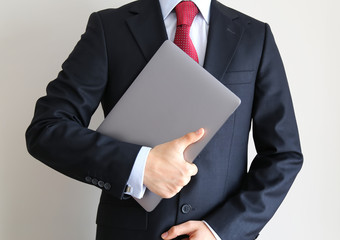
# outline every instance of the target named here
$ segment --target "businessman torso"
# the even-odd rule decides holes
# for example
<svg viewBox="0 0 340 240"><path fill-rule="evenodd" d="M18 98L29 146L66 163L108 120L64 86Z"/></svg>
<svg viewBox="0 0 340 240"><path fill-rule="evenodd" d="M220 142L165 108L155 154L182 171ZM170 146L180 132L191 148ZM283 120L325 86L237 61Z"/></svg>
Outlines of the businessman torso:
<svg viewBox="0 0 340 240"><path fill-rule="evenodd" d="M97 222L98 226L97 239L160 239L160 234L173 225L190 220L206 220L223 239L253 239L274 213L284 197L301 165L301 158L293 110L282 64L269 28L267 25L226 7L212 0L207 48L204 68L241 98L242 104L201 153L195 161L200 172L173 198L164 200L153 212L147 214L132 198L122 199L116 196L122 191L103 191L98 210ZM64 71L59 75L58 79L66 79L65 75L84 74L77 79L87 79L82 82L75 81L66 83L78 92L72 103L78 111L76 121L86 126L93 112L101 101L106 116L167 37L158 0L141 0L116 9L105 10L91 15L86 32L68 59L63 66ZM247 173L247 149L250 126L254 120L254 137L259 153L249 173ZM107 176L108 173L98 174L111 180L112 190L120 182L124 183L128 174L122 169L121 175ZM78 172L62 167L64 173L84 182L83 174L88 166L78 164L83 170ZM137 147L127 148L123 151L130 151L132 156L137 151ZM61 84L62 80L51 84L50 89ZM46 163L60 171L53 163ZM97 154L94 149L88 154L93 155ZM97 161L99 165L106 165L101 161ZM73 108L70 112L76 112Z"/></svg>

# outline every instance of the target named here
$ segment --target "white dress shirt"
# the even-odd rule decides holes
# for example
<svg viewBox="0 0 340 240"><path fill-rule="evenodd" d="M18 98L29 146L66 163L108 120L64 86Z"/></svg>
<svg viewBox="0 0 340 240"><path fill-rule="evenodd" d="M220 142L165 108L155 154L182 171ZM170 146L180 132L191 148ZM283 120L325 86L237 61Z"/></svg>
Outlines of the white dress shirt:
<svg viewBox="0 0 340 240"><path fill-rule="evenodd" d="M199 12L196 16L191 26L190 32L190 36L197 53L200 65L203 66L205 57L208 36L210 13L210 8L211 0L190 0L195 3L199 10ZM136 159L129 178L127 183L129 191L125 193L137 198L142 198L144 194L146 188L143 184L144 172L146 162L149 152L152 149L148 147L142 147L136 158ZM164 22L168 37L169 40L174 41L176 30L177 18L176 13L174 7L183 0L159 0ZM203 221L214 235L217 240L221 240L219 236L215 232L209 225L209 224Z"/></svg>

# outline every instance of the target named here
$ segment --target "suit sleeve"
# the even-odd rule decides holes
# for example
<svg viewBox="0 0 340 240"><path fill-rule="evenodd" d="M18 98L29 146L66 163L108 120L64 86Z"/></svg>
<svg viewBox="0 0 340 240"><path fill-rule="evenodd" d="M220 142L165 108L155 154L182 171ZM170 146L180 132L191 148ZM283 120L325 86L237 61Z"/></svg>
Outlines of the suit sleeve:
<svg viewBox="0 0 340 240"><path fill-rule="evenodd" d="M208 223L217 233L222 239L231 240L248 240L255 239L259 232L270 219L281 204L302 165L303 158L301 153L298 132L292 102L284 69L279 52L277 48L272 34L268 25L265 25L265 39L260 63L256 81L252 116L253 124L253 137L257 153L243 182L242 187L239 192L228 200L205 218Z"/></svg>
<svg viewBox="0 0 340 240"><path fill-rule="evenodd" d="M98 186L118 198L122 198L124 189L139 150L140 146L124 143L108 137L87 128L93 114L99 104L107 83L108 63L104 34L99 14L95 13L91 15L85 32L68 58L62 65L62 70L56 79L47 85L47 94L37 101L33 120L26 132L27 148L31 155L52 168L68 176L83 182L87 182Z"/></svg>

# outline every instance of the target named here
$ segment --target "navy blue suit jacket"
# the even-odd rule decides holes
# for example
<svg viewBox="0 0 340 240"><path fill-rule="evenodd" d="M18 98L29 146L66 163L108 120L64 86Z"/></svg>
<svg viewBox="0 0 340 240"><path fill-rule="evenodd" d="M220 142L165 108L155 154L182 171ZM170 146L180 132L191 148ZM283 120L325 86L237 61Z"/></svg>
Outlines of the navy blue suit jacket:
<svg viewBox="0 0 340 240"><path fill-rule="evenodd" d="M26 133L28 150L35 157L49 166L66 175L83 182L93 184L103 189L97 216L97 239L160 239L161 233L176 224L191 220L206 220L222 239L231 240L253 240L273 215L283 200L302 165L302 157L294 113L286 77L281 59L269 26L212 0L211 15L207 49L204 67L207 70L241 98L242 102L240 106L196 159L199 172L183 190L173 198L165 200L151 213L147 213L131 198L125 199L123 192L137 154L141 146L120 142L87 128L92 115L101 102L106 116L167 37L158 0L141 0L116 9L105 10L91 15L85 32L73 51L63 65L58 77L47 86L47 95L37 101L34 118ZM247 172L247 154L248 138L252 123L253 129L253 137L258 152Z"/></svg>

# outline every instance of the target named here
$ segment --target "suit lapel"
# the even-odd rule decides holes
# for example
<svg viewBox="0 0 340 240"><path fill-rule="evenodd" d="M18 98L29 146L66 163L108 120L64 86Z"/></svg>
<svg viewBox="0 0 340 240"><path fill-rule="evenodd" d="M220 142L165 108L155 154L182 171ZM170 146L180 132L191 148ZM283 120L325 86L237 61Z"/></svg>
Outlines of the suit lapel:
<svg viewBox="0 0 340 240"><path fill-rule="evenodd" d="M230 11L215 0L212 0L210 14L211 17L208 37L208 41L204 66L205 69L218 79L222 78L230 63L243 33L243 28L232 20L238 18L238 15ZM163 42L167 39L167 35L158 0L140 0L139 2L131 11L134 15L126 20L131 31L146 60L148 62Z"/></svg>
<svg viewBox="0 0 340 240"><path fill-rule="evenodd" d="M158 0L140 0L139 3L132 11L135 15L128 19L127 18L127 23L132 33L146 60L149 61L150 59L158 49L163 42L167 39L167 35L165 27Z"/></svg>
<svg viewBox="0 0 340 240"><path fill-rule="evenodd" d="M212 75L218 79L221 79L226 71L231 61L240 40L243 33L243 28L232 20L238 18L238 16L232 12L224 11L222 13L222 7L226 9L223 10L229 10L216 1L212 0L210 14L210 19L208 39L204 68L212 74Z"/></svg>

